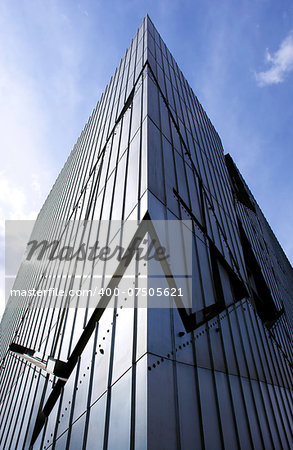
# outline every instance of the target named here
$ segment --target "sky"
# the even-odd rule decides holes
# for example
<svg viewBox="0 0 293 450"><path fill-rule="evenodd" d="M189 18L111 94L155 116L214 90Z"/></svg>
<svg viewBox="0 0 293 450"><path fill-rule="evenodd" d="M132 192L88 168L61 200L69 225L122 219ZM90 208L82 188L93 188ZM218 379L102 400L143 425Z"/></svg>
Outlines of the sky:
<svg viewBox="0 0 293 450"><path fill-rule="evenodd" d="M4 307L4 221L8 219L34 219L43 203L92 111L146 14L149 15L221 137L225 153L231 154L292 264L293 260L293 203L292 199L293 185L293 0L149 0L0 0L0 141L1 155L0 178L0 317Z"/></svg>

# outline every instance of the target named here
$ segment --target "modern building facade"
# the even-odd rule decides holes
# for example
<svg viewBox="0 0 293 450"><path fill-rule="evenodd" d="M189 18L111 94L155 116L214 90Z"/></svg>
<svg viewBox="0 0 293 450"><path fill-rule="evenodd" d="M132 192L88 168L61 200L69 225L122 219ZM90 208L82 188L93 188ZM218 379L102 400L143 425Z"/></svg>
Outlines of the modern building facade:
<svg viewBox="0 0 293 450"><path fill-rule="evenodd" d="M87 123L38 216L31 239L57 239L66 233L67 222L114 220L143 224L145 220L186 221L191 224L192 282L190 307L180 306L170 298L170 308L125 307L125 295L116 294L113 305L87 308L76 298L58 307L43 294L36 308L28 296L10 297L1 323L0 420L0 447L4 449L169 449L293 449L292 394L292 321L293 277L291 266L231 157L224 154L220 138L150 19L146 16ZM78 279L75 270L68 270L63 260L20 265L14 289L39 289L44 291L53 285L67 292ZM116 283L114 275L109 281L117 285L140 287L142 264L132 262ZM171 282L163 267L159 287L168 288ZM180 243L180 232L169 238Z"/></svg>

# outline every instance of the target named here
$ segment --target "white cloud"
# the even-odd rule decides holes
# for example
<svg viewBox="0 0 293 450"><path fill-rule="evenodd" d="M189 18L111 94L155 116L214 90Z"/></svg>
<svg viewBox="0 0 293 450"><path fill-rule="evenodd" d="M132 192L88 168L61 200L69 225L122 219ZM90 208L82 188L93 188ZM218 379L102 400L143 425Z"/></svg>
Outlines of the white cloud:
<svg viewBox="0 0 293 450"><path fill-rule="evenodd" d="M267 85L280 83L284 81L286 75L293 70L293 32L290 33L282 42L279 49L273 54L270 54L268 50L266 50L266 61L272 66L266 71L260 72L255 74L257 82L260 87Z"/></svg>

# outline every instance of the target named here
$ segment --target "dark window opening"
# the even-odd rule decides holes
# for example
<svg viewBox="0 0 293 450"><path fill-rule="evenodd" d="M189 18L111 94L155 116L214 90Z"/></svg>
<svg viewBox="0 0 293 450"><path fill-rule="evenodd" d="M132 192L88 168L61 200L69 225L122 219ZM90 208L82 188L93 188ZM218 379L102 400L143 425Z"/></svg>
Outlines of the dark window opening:
<svg viewBox="0 0 293 450"><path fill-rule="evenodd" d="M247 270L250 287L252 294L252 301L257 313L264 323L269 329L279 318L283 312L278 310L271 295L270 289L268 287L264 278L260 267L253 252L251 245L240 222L239 221L240 237L246 266Z"/></svg>
<svg viewBox="0 0 293 450"><path fill-rule="evenodd" d="M223 289L223 277L221 274L225 273L227 281L229 285L227 290L231 289L231 301L228 303L236 302L248 296L248 292L245 285L244 281L241 279L239 277L231 267L225 258L212 241L209 242L211 264L212 266L213 279L216 292L217 298L218 303L224 307L228 306L225 300L227 296L224 295L225 289Z"/></svg>
<svg viewBox="0 0 293 450"><path fill-rule="evenodd" d="M238 201L254 212L256 211L253 202L252 202L243 182L237 168L230 155L226 153L225 160L228 171L230 178L234 194Z"/></svg>

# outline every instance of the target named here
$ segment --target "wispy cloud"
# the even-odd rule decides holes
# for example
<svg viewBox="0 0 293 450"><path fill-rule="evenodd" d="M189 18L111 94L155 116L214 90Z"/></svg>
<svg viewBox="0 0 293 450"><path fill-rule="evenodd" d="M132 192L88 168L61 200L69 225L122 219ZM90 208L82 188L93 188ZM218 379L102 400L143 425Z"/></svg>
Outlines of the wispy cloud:
<svg viewBox="0 0 293 450"><path fill-rule="evenodd" d="M272 84L276 84L280 83L284 81L286 75L293 70L293 32L291 31L287 37L283 40L278 50L273 54L266 50L266 61L270 64L270 68L266 71L260 72L255 74L258 85L261 87Z"/></svg>

